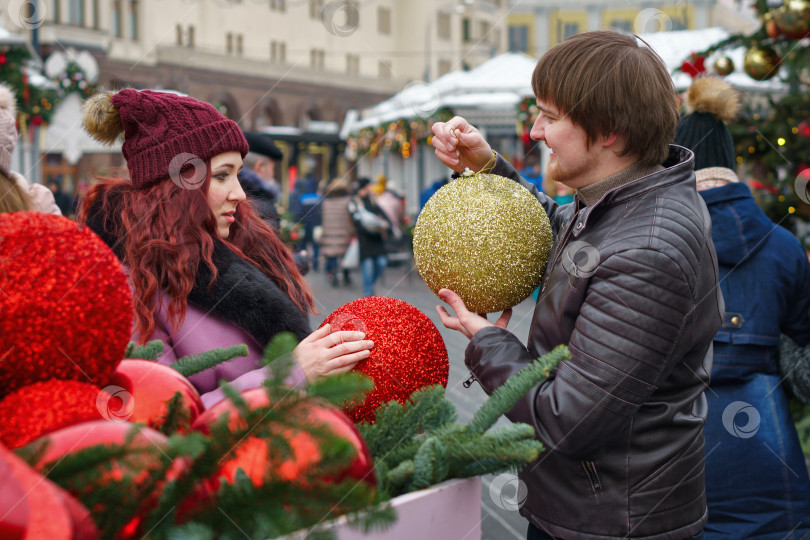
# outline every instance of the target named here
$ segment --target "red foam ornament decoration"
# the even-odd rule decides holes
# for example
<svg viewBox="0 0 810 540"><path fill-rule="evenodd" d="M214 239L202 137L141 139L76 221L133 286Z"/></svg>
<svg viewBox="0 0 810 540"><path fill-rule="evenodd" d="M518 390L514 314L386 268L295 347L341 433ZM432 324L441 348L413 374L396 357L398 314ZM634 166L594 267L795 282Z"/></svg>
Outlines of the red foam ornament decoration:
<svg viewBox="0 0 810 540"><path fill-rule="evenodd" d="M0 496L0 502L8 495L7 487L12 490L16 487L22 489L21 497L7 515L0 504L0 538L7 540L23 539L28 540L97 540L99 533L86 508L63 490L42 476L14 454L0 446L0 471L6 470L12 474L8 482L0 482L3 487ZM22 535L12 530L10 536L4 525L9 516L14 516L18 508L26 508L29 513L28 519Z"/></svg>
<svg viewBox="0 0 810 540"><path fill-rule="evenodd" d="M0 442L9 448L17 448L26 444L44 434L57 429L86 421L102 419L97 404L106 402L106 397L98 387L93 384L75 381L65 381L52 379L23 387L8 395L0 401Z"/></svg>
<svg viewBox="0 0 810 540"><path fill-rule="evenodd" d="M9 455L15 456L0 445L0 485L3 489L0 489L0 538L7 540L24 540L31 518L30 502L26 495L26 491L19 480L15 475L15 470L5 457Z"/></svg>
<svg viewBox="0 0 810 540"><path fill-rule="evenodd" d="M374 422L376 408L392 399L404 404L414 391L426 386L440 384L446 387L449 373L449 361L447 351L439 331L430 319L415 307L401 300L384 297L367 297L350 302L333 311L321 325L330 324L332 332L344 330L359 330L375 343L369 357L356 365L354 370L366 374L374 381L375 387L360 405L346 407L345 413L356 422Z"/></svg>
<svg viewBox="0 0 810 540"><path fill-rule="evenodd" d="M269 473L287 482L296 482L303 473L317 467L321 458L318 444L309 433L285 428L281 435L287 437L294 457L279 463L274 463L267 447L266 441L258 437L248 437L233 450L233 457L223 464L218 475L230 483L234 481L237 469L242 469L257 487L262 484ZM356 457L350 466L334 478L323 478L324 481L337 482L350 478L376 486L373 459L364 441L351 420L338 409L326 402L320 400L304 405L303 413L314 423L325 426L335 434L351 443L355 449ZM226 414L231 429L244 428L244 420L238 415L238 410L229 399L219 402L200 416L192 427L206 434L210 433L210 427ZM245 391L241 396L252 409L269 405L269 400L263 388ZM216 479L213 488L219 487Z"/></svg>
<svg viewBox="0 0 810 540"><path fill-rule="evenodd" d="M192 383L174 369L154 361L131 359L122 360L111 377L110 384L106 389L112 396L108 413L110 418L116 418L133 422L144 423L155 429L160 429L163 425L168 408L167 403L179 392L187 415L182 426L184 428L189 427L205 409L199 393Z"/></svg>
<svg viewBox="0 0 810 540"><path fill-rule="evenodd" d="M123 268L111 250L91 231L64 217L31 212L0 213L0 259L3 269L0 276L0 338L0 397L29 384L53 378L91 382L103 388L122 357L130 337L132 318L131 294Z"/></svg>
<svg viewBox="0 0 810 540"><path fill-rule="evenodd" d="M694 78L706 71L705 64L705 57L693 52L686 61L682 63L681 68L682 72L683 72Z"/></svg>

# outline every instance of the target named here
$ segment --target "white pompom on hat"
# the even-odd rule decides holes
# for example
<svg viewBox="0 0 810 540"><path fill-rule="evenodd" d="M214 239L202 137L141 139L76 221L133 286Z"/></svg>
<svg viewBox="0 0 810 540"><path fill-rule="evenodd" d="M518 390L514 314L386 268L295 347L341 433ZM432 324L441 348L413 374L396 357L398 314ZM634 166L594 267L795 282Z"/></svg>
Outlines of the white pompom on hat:
<svg viewBox="0 0 810 540"><path fill-rule="evenodd" d="M12 154L16 145L17 138L16 121L16 99L12 90L6 85L0 84L0 170L4 175L9 176L10 172Z"/></svg>

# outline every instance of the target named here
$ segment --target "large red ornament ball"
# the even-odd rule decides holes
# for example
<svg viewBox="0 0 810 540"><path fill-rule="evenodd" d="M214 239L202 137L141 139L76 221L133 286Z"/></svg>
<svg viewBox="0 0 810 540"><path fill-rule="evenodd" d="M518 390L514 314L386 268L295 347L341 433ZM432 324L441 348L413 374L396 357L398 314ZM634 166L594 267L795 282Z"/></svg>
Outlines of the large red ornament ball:
<svg viewBox="0 0 810 540"><path fill-rule="evenodd" d="M95 540L100 536L86 508L60 488L40 475L14 454L0 446L0 494L0 538L7 540Z"/></svg>
<svg viewBox="0 0 810 540"><path fill-rule="evenodd" d="M52 378L90 382L103 387L123 355L131 333L132 313L131 294L123 268L111 250L89 228L79 229L75 222L60 216L30 212L0 213L0 291L0 359L0 397L23 386Z"/></svg>
<svg viewBox="0 0 810 540"><path fill-rule="evenodd" d="M294 457L279 463L270 456L266 441L258 437L248 437L233 450L233 458L225 462L218 473L229 483L234 481L237 469L242 469L257 487L262 484L269 473L287 482L296 482L304 472L310 471L317 467L321 458L318 444L309 433L284 428L280 436L287 437ZM348 478L364 482L373 487L376 483L372 457L363 439L350 419L334 406L320 400L304 404L302 412L308 419L326 427L334 434L350 442L356 451L356 457L350 466L334 478L323 478L324 481L340 482ZM244 421L230 400L222 400L200 416L192 427L206 434L210 433L210 427L226 414L231 429L244 428ZM269 405L269 400L263 388L245 391L241 396L252 409Z"/></svg>
<svg viewBox="0 0 810 540"><path fill-rule="evenodd" d="M0 442L9 448L16 448L24 445L44 434L57 429L90 420L103 419L96 404L106 402L106 397L98 387L89 383L53 379L32 384L19 389L0 400Z"/></svg>
<svg viewBox="0 0 810 540"><path fill-rule="evenodd" d="M356 422L374 422L376 409L382 404L392 400L405 403L413 392L423 387L438 384L446 386L449 373L449 358L441 335L431 320L415 307L401 300L387 297L368 297L349 302L331 313L322 324L330 324L332 332L346 330L360 330L375 344L368 358L358 363L353 370L366 374L373 380L375 387L366 397L362 404L347 407L344 412Z"/></svg>
<svg viewBox="0 0 810 540"><path fill-rule="evenodd" d="M126 359L120 363L111 378L109 387L104 388L112 395L107 413L111 419L118 419L147 424L150 428L159 429L163 426L168 409L167 402L173 398L176 393L180 393L186 415L181 426L182 430L191 425L205 408L198 391L188 380L174 369L154 361L131 359Z"/></svg>

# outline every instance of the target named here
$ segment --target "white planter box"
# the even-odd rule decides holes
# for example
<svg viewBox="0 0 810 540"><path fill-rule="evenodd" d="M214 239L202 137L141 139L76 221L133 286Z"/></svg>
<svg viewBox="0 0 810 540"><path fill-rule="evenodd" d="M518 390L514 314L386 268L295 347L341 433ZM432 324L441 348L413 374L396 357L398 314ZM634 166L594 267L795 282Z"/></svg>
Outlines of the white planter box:
<svg viewBox="0 0 810 540"><path fill-rule="evenodd" d="M450 480L427 489L393 498L391 503L397 513L398 518L396 524L383 532L374 532L364 536L362 532L349 528L344 518L336 521L334 530L339 540L481 540L481 477Z"/></svg>

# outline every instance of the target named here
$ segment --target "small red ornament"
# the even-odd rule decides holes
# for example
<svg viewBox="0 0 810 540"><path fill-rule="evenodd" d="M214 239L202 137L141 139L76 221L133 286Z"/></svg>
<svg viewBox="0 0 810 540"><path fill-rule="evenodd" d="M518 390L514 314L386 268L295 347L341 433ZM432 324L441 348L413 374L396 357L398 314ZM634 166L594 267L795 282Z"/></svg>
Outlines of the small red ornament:
<svg viewBox="0 0 810 540"><path fill-rule="evenodd" d="M131 359L125 359L120 363L110 379L110 385L106 388L114 397L109 403L108 418L143 423L154 429L161 429L168 409L167 402L173 398L176 392L180 393L187 416L181 426L181 430L186 430L205 409L198 391L189 381L174 369L154 361Z"/></svg>
<svg viewBox="0 0 810 540"><path fill-rule="evenodd" d="M32 124L35 126L40 126L43 122L43 120L41 116L39 115L35 116L34 116L32 120Z"/></svg>
<svg viewBox="0 0 810 540"><path fill-rule="evenodd" d="M0 259L3 269L0 273L0 360L0 398L14 390L36 382L53 378L93 383L101 387L105 386L123 355L130 337L132 318L131 294L123 268L111 250L88 228L80 229L75 222L60 216L30 212L0 213Z"/></svg>
<svg viewBox="0 0 810 540"><path fill-rule="evenodd" d="M366 397L363 403L343 411L356 422L364 421L373 423L376 409L382 404L392 400L405 403L413 392L423 387L438 384L446 386L449 373L449 358L441 335L431 320L416 308L401 300L384 297L367 297L350 302L340 307L328 316L323 324L330 324L332 332L344 330L360 330L366 334L366 338L375 342L368 358L358 363L353 370L366 374L374 381L375 387Z"/></svg>
<svg viewBox="0 0 810 540"><path fill-rule="evenodd" d="M249 437L234 449L234 457L222 465L219 475L229 482L234 482L237 469L242 469L255 485L262 485L267 474L274 474L284 481L297 482L303 473L317 467L320 462L320 454L317 442L307 432L297 432L286 427L281 435L287 437L295 457L274 465L265 440L255 437ZM302 412L310 420L327 427L336 435L348 441L354 446L357 456L350 466L335 478L323 478L324 481L340 482L347 478L352 478L376 487L376 478L373 466L373 460L365 443L351 420L337 408L323 401L315 403L307 403ZM223 415L227 415L230 429L244 427L243 420L239 417L237 408L228 400L223 400L202 414L192 427L208 435L211 426ZM266 392L261 387L241 393L242 397L250 407L257 408L267 406L269 402Z"/></svg>
<svg viewBox="0 0 810 540"><path fill-rule="evenodd" d="M0 65L3 65L7 63L7 58L5 55L1 54L0 55Z"/></svg>
<svg viewBox="0 0 810 540"><path fill-rule="evenodd" d="M810 138L810 121L804 120L798 124L797 129L797 134L804 138Z"/></svg>
<svg viewBox="0 0 810 540"><path fill-rule="evenodd" d="M18 506L28 508L29 516L22 538L26 540L96 540L100 535L87 510L67 493L32 469L14 454L0 447L0 464L5 463L13 476L9 487L18 486L23 490L22 498L17 500ZM18 538L12 530L12 535L6 536L3 526L6 519L12 514L0 515L0 538L11 540ZM0 483L3 487L0 500L6 495L6 483ZM16 507L9 510L16 512Z"/></svg>
<svg viewBox="0 0 810 540"><path fill-rule="evenodd" d="M103 419L96 404L105 401L106 396L100 396L102 390L92 384L75 381L64 381L53 379L23 387L8 395L0 401L0 442L9 448L13 449L25 445L40 436L51 431L86 421Z"/></svg>
<svg viewBox="0 0 810 540"><path fill-rule="evenodd" d="M681 66L681 71L694 78L706 71L705 64L705 57L696 53L692 53L686 61Z"/></svg>

